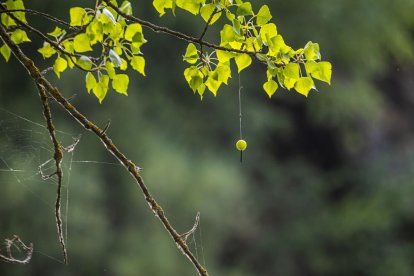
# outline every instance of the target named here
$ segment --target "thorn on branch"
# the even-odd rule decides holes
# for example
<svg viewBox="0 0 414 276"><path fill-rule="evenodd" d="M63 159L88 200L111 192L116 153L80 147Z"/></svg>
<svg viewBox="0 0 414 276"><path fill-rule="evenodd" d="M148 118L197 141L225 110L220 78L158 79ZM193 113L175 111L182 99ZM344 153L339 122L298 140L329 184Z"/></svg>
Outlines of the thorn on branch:
<svg viewBox="0 0 414 276"><path fill-rule="evenodd" d="M7 255L4 255L0 253L0 260L10 263L17 264L26 264L30 262L33 252L33 245L31 242L28 246L16 235L11 239L5 239L5 243ZM24 258L22 259L17 258L13 256L11 248L12 246L16 247L18 251L23 251L24 255Z"/></svg>
<svg viewBox="0 0 414 276"><path fill-rule="evenodd" d="M110 126L111 120L109 119L104 128L101 132L101 135L104 135Z"/></svg>
<svg viewBox="0 0 414 276"><path fill-rule="evenodd" d="M197 213L193 227L188 231L180 235L180 236L187 244L187 241L188 237L192 235L197 229L199 224L200 218L200 212L197 212Z"/></svg>

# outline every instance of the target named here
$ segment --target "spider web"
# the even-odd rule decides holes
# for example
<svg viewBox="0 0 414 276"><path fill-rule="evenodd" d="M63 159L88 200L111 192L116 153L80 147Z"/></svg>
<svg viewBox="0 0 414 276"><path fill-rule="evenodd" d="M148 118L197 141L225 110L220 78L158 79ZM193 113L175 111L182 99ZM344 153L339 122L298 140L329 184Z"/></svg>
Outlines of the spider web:
<svg viewBox="0 0 414 276"><path fill-rule="evenodd" d="M50 194L56 193L57 181L55 177L48 178L47 180L42 179L42 174L45 175L53 174L56 169L53 157L53 146L46 126L21 115L0 107L0 196L2 193L3 184L10 181L14 189L23 189L28 192L31 197L42 204L52 212L54 212L54 199L50 201ZM84 165L107 165L121 168L120 164L116 163L95 161L91 160L75 160L77 142L82 143L79 133L73 133L57 130L56 133L65 150L62 168L64 175L62 190L62 214L65 242L68 247L68 221L70 188L72 168L73 164L80 163ZM197 229L190 236L188 243L193 249L197 259L201 259L205 266L201 222ZM58 257L52 256L36 249L36 242L35 245L34 256L36 253L62 264L64 262ZM43 192L46 188L49 191L47 195ZM0 232L0 240L4 238ZM51 216L49 219L54 220Z"/></svg>

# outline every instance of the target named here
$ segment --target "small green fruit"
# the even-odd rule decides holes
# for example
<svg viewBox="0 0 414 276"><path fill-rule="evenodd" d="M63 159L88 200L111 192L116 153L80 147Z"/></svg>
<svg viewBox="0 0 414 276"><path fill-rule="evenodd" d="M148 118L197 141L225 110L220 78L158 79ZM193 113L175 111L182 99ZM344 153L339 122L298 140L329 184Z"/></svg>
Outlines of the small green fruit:
<svg viewBox="0 0 414 276"><path fill-rule="evenodd" d="M244 140L241 139L236 142L236 146L237 150L242 151L244 151L247 147L247 142Z"/></svg>

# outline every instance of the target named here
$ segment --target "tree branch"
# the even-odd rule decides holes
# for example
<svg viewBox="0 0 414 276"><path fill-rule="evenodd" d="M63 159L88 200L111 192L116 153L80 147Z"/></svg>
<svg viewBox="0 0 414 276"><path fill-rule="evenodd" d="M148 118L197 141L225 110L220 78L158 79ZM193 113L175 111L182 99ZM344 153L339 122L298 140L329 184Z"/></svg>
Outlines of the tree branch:
<svg viewBox="0 0 414 276"><path fill-rule="evenodd" d="M71 29L78 30L78 28L70 25L70 24L65 21L64 21L49 14L41 12L35 10L27 9L12 9L8 10L1 10L0 13L7 13L22 12L37 15L45 18L49 20L54 22Z"/></svg>
<svg viewBox="0 0 414 276"><path fill-rule="evenodd" d="M138 23L154 31L155 32L159 32L167 34L175 37L182 40L199 44L208 47L218 50L237 53L243 53L248 54L256 58L256 52L244 50L225 47L221 46L205 41L201 38L197 38L177 31L172 30L166 27L159 26L152 23L127 14L123 12L117 7L110 2L110 0L103 0L106 4L112 8L120 15L126 19L133 22Z"/></svg>
<svg viewBox="0 0 414 276"><path fill-rule="evenodd" d="M193 264L199 275L208 276L208 272L199 262L195 257L183 239L172 226L166 216L164 211L151 194L140 175L140 168L127 158L124 153L120 151L105 132L87 118L65 99L58 89L51 84L41 73L32 60L27 57L21 50L20 47L13 42L7 33L4 27L0 24L0 36L9 47L15 56L26 69L36 84L41 85L82 127L98 136L109 152L114 155L134 179L144 195L144 197L154 214L161 222L176 244L178 248L190 261Z"/></svg>
<svg viewBox="0 0 414 276"><path fill-rule="evenodd" d="M61 245L63 254L63 259L65 264L67 264L67 252L65 242L63 236L62 224L61 211L61 192L62 186L63 172L61 166L63 155L62 147L58 140L56 136L54 124L53 125L51 111L48 102L48 98L44 87L40 84L36 83L38 90L39 96L41 100L43 108L43 113L47 126L48 132L53 144L54 150L54 154L53 158L55 162L55 166L56 170L53 174L48 176L48 178L56 174L58 187L57 188L55 206L55 215L56 223L58 234L59 241Z"/></svg>

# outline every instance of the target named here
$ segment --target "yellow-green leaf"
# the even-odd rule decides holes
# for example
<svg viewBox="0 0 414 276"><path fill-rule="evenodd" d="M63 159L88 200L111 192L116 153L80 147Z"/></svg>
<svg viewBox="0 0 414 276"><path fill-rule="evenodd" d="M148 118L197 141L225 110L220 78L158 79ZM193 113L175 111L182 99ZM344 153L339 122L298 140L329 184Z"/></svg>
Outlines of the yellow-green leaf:
<svg viewBox="0 0 414 276"><path fill-rule="evenodd" d="M239 73L244 69L248 67L252 62L252 61L251 57L247 54L243 53L244 54L239 54L239 55L235 57L235 61L238 68L238 73Z"/></svg>
<svg viewBox="0 0 414 276"><path fill-rule="evenodd" d="M185 69L184 74L185 78L193 92L197 92L196 91L201 84L203 83L203 79L204 77L201 71L195 66L191 66L191 67Z"/></svg>
<svg viewBox="0 0 414 276"><path fill-rule="evenodd" d="M98 99L101 104L106 95L108 90L109 84L109 77L106 75L102 75L99 80L99 81L94 87L92 90L95 95Z"/></svg>
<svg viewBox="0 0 414 276"><path fill-rule="evenodd" d="M269 97L270 99L274 93L275 93L278 88L278 84L273 80L271 79L264 83L263 88Z"/></svg>
<svg viewBox="0 0 414 276"><path fill-rule="evenodd" d="M83 33L80 34L75 36L73 42L74 49L75 51L80 53L90 51L92 51L89 38L88 38L87 34Z"/></svg>
<svg viewBox="0 0 414 276"><path fill-rule="evenodd" d="M142 42L137 40L139 40L139 35L136 34L141 34L142 37L142 26L138 23L134 23L127 26L125 33L125 39L131 42L133 41L136 42Z"/></svg>
<svg viewBox="0 0 414 276"><path fill-rule="evenodd" d="M89 94L90 92L93 88L94 88L97 83L96 79L92 73L90 72L89 71L86 75L86 87Z"/></svg>
<svg viewBox="0 0 414 276"><path fill-rule="evenodd" d="M63 34L65 31L60 28L56 26L54 30L53 31L48 33L48 35L55 37L57 37Z"/></svg>
<svg viewBox="0 0 414 276"><path fill-rule="evenodd" d="M221 16L222 12L221 11L217 12L217 8L216 4L211 3L203 6L200 10L200 14L206 23L209 21L210 20L209 24L209 25L213 25ZM214 17L211 18L211 16L212 16ZM214 12L214 16L213 14Z"/></svg>
<svg viewBox="0 0 414 276"><path fill-rule="evenodd" d="M295 63L291 63L286 65L283 71L284 76L290 78L294 79L298 79L300 77L299 74L300 68L299 64Z"/></svg>
<svg viewBox="0 0 414 276"><path fill-rule="evenodd" d="M235 54L231 52L227 51L220 50L216 50L216 54L218 59L220 63L224 63L228 61L232 58L235 57Z"/></svg>
<svg viewBox="0 0 414 276"><path fill-rule="evenodd" d="M191 64L195 64L199 58L196 46L192 43L189 43L188 47L187 47L185 55L182 59Z"/></svg>
<svg viewBox="0 0 414 276"><path fill-rule="evenodd" d="M205 84L209 90L213 93L214 96L216 96L218 90L222 83L222 82L215 79L211 76L209 76L206 81Z"/></svg>
<svg viewBox="0 0 414 276"><path fill-rule="evenodd" d="M13 32L11 35L11 39L14 43L19 44L25 42L29 42L31 41L28 37L26 32L20 29L18 29L14 31Z"/></svg>
<svg viewBox="0 0 414 276"><path fill-rule="evenodd" d="M5 44L0 48L0 52L5 59L7 63L11 55L11 49Z"/></svg>
<svg viewBox="0 0 414 276"><path fill-rule="evenodd" d="M327 84L331 84L332 66L330 62L321 62L317 63L313 61L312 61L305 63L305 68L307 73L311 75L313 78L329 83Z"/></svg>
<svg viewBox="0 0 414 276"><path fill-rule="evenodd" d="M258 26L261 26L269 22L272 17L271 13L270 12L269 8L267 5L263 5L258 12L257 15L256 21Z"/></svg>
<svg viewBox="0 0 414 276"><path fill-rule="evenodd" d="M238 16L253 15L253 13L252 6L250 2L245 2L239 5L236 13Z"/></svg>
<svg viewBox="0 0 414 276"><path fill-rule="evenodd" d="M132 7L130 2L128 1L124 1L119 8L122 12L128 15L132 15Z"/></svg>
<svg viewBox="0 0 414 276"><path fill-rule="evenodd" d="M173 0L173 2L175 2L177 6L195 15L196 15L199 13L200 5L202 2L202 0Z"/></svg>
<svg viewBox="0 0 414 276"><path fill-rule="evenodd" d="M304 50L304 54L307 61L313 61L321 58L319 46L319 44L317 43L308 42L305 47Z"/></svg>
<svg viewBox="0 0 414 276"><path fill-rule="evenodd" d="M226 64L220 63L215 70L217 73L217 79L227 85L228 83L228 79L231 78L231 74L230 63L224 63Z"/></svg>
<svg viewBox="0 0 414 276"><path fill-rule="evenodd" d="M159 12L160 16L164 15L165 13L165 9L169 9L172 8L172 0L154 0L153 3L153 5L158 12Z"/></svg>
<svg viewBox="0 0 414 276"><path fill-rule="evenodd" d="M87 71L90 70L91 70L93 63L90 58L89 58L85 56L81 56L77 61L76 64L81 68Z"/></svg>
<svg viewBox="0 0 414 276"><path fill-rule="evenodd" d="M38 50L39 53L42 54L43 58L49 58L55 54L56 52L56 50L52 47L51 46L48 42L44 42L43 47L39 49Z"/></svg>
<svg viewBox="0 0 414 276"><path fill-rule="evenodd" d="M24 4L22 0L17 0L11 1L13 0L9 0L6 2L6 6L8 10L23 10L25 9ZM16 18L25 23L28 23L25 16L25 12L21 11L17 12L14 12L13 14Z"/></svg>
<svg viewBox="0 0 414 276"><path fill-rule="evenodd" d="M121 94L127 95L128 86L129 82L129 79L128 75L124 74L118 74L114 76L112 80L112 86L115 91Z"/></svg>
<svg viewBox="0 0 414 276"><path fill-rule="evenodd" d="M125 71L128 67L128 63L125 59L121 58L122 62L119 68L120 70Z"/></svg>
<svg viewBox="0 0 414 276"><path fill-rule="evenodd" d="M122 59L120 57L115 51L111 49L109 52L109 58L115 67L119 67L122 63Z"/></svg>
<svg viewBox="0 0 414 276"><path fill-rule="evenodd" d="M59 55L58 57L55 61L53 68L56 75L60 78L60 73L66 70L68 64L66 60L67 59L61 58Z"/></svg>
<svg viewBox="0 0 414 276"><path fill-rule="evenodd" d="M141 56L135 56L131 59L130 63L132 67L132 68L144 76L146 75L145 72L145 59Z"/></svg>
<svg viewBox="0 0 414 276"><path fill-rule="evenodd" d="M83 8L79 7L74 7L70 9L70 25L73 26L83 26L86 20L87 14L85 10Z"/></svg>
<svg viewBox="0 0 414 276"><path fill-rule="evenodd" d="M307 97L309 92L313 87L314 89L314 83L311 77L302 77L298 79L295 84L294 89L301 94Z"/></svg>
<svg viewBox="0 0 414 276"><path fill-rule="evenodd" d="M111 78L112 79L115 75L116 73L113 62L107 61L105 65L107 73L110 79Z"/></svg>
<svg viewBox="0 0 414 276"><path fill-rule="evenodd" d="M2 13L1 16L1 22L5 27L9 27L14 26L16 25L15 21L8 15L6 13Z"/></svg>
<svg viewBox="0 0 414 276"><path fill-rule="evenodd" d="M273 23L262 25L260 31L260 36L265 45L269 46L271 44L271 40L272 38L277 36L277 28L275 24Z"/></svg>

